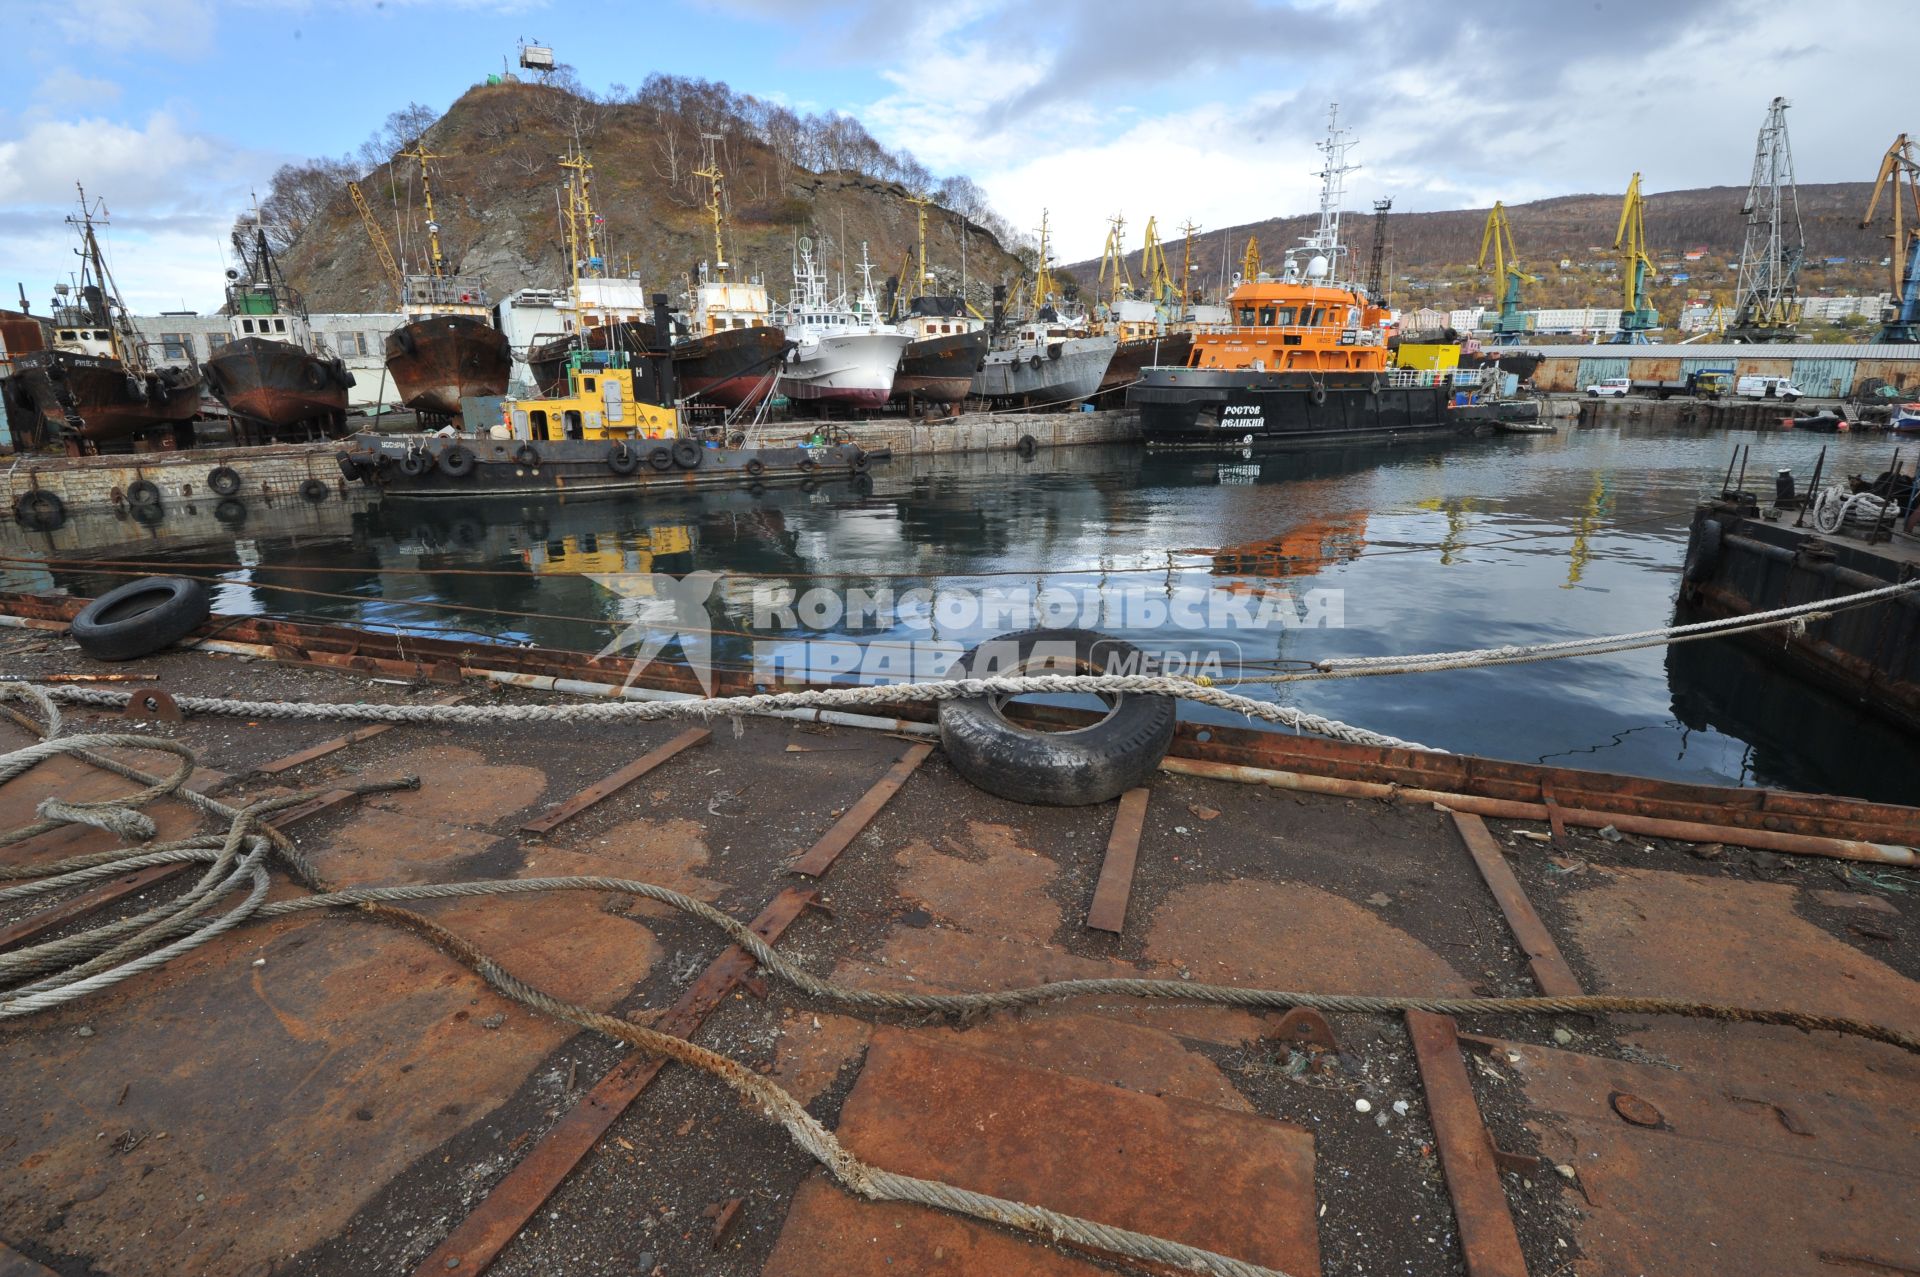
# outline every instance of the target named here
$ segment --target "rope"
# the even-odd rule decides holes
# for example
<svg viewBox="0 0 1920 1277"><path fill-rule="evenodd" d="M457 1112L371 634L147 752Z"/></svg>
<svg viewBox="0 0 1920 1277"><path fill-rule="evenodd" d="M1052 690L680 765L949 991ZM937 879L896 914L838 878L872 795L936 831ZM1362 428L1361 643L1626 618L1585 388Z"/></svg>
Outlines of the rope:
<svg viewBox="0 0 1920 1277"><path fill-rule="evenodd" d="M639 722L688 717L709 721L739 715L798 709L864 707L1038 693L1171 696L1355 744L1440 751L1276 703L1254 699L1186 679L1151 675L1035 675L833 688L679 701L620 701L567 704L472 706L256 701L190 696L175 697L176 706L188 712L268 719L470 725L542 722ZM63 702L104 707L124 707L131 693L63 686L43 692Z"/></svg>
<svg viewBox="0 0 1920 1277"><path fill-rule="evenodd" d="M1647 997L1434 998L1317 994L1145 979L1081 979L982 993L945 994L861 989L818 978L781 955L743 924L702 901L648 882L593 876L327 890L318 873L285 835L261 823L263 816L310 798L296 793L235 808L182 787L194 764L192 750L164 738L105 735L62 737L58 706L45 688L0 683L0 699L27 699L41 711L45 725L15 716L45 739L0 757L0 784L55 755L70 755L145 784L143 791L86 809L125 811L165 794L176 795L229 820L225 835L207 834L155 847L85 855L30 869L0 867L0 880L32 880L0 891L0 901L40 895L159 864L204 862L208 867L186 894L129 918L0 957L0 1020L24 1017L81 998L165 963L243 924L312 910L349 908L427 937L513 1001L639 1049L700 1069L751 1101L848 1190L869 1200L913 1202L1139 1261L1225 1277L1287 1277L1282 1273L1182 1243L871 1166L856 1156L784 1089L727 1056L684 1039L560 1000L521 980L461 937L391 902L571 890L621 893L658 901L715 927L750 953L761 968L809 996L851 1007L971 1016L1071 997L1107 995L1262 1008L1296 1007L1366 1013L1425 1010L1443 1014L1553 1014L1599 1012L1662 1014L1833 1031L1920 1052L1920 1038L1851 1018ZM158 780L95 751L101 743L180 755L185 765ZM267 858L275 853L313 894L268 904ZM209 919L217 902L243 889L245 897ZM404 786L406 780L364 784L361 793Z"/></svg>

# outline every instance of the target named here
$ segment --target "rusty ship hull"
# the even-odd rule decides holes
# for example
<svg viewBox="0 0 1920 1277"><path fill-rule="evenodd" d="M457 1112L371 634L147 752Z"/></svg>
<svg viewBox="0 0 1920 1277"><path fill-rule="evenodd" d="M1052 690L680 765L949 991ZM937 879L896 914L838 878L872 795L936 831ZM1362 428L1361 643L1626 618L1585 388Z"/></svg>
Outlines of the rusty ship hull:
<svg viewBox="0 0 1920 1277"><path fill-rule="evenodd" d="M527 362L536 385L544 396L564 393L567 360L581 345L579 336L571 334L532 346L528 353ZM626 321L612 326L599 325L587 330L585 348L598 351L618 349L635 355L656 350L658 339L656 325L643 321Z"/></svg>
<svg viewBox="0 0 1920 1277"><path fill-rule="evenodd" d="M982 330L942 335L915 340L905 348L894 382L892 397L895 401L917 400L924 402L958 403L967 397L989 349L989 334Z"/></svg>
<svg viewBox="0 0 1920 1277"><path fill-rule="evenodd" d="M65 440L96 444L123 439L157 428L170 428L183 435L201 408L201 376L194 369L166 369L143 373L131 372L116 358L45 349L18 360L19 395L33 420L28 431L47 444Z"/></svg>
<svg viewBox="0 0 1920 1277"><path fill-rule="evenodd" d="M432 315L418 318L391 331L385 342L385 364L403 403L418 413L442 417L458 416L463 398L504 395L510 378L512 354L507 336L479 317L463 315Z"/></svg>
<svg viewBox="0 0 1920 1277"><path fill-rule="evenodd" d="M1182 332L1120 341L1101 381L1099 393L1103 395L1123 390L1140 379L1143 369L1150 367L1174 367L1186 365L1192 346L1192 334Z"/></svg>
<svg viewBox="0 0 1920 1277"><path fill-rule="evenodd" d="M305 426L336 435L344 428L348 390L354 379L340 360L316 355L289 343L259 338L243 338L228 344L204 366L209 387L232 414L246 423L276 431Z"/></svg>

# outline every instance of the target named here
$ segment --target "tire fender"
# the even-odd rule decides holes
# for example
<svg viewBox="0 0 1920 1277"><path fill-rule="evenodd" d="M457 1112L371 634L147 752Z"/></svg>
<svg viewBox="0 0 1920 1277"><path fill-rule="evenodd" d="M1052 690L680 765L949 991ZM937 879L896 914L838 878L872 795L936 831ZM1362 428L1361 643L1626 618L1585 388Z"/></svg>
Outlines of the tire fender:
<svg viewBox="0 0 1920 1277"><path fill-rule="evenodd" d="M125 584L98 597L78 614L72 622L70 635L86 654L98 660L117 661L136 659L170 646L205 623L210 611L209 595L204 583L185 577L147 577Z"/></svg>
<svg viewBox="0 0 1920 1277"><path fill-rule="evenodd" d="M463 477L472 472L477 461L475 454L463 445L455 444L438 455L436 462L439 468L451 477Z"/></svg>
<svg viewBox="0 0 1920 1277"><path fill-rule="evenodd" d="M1689 584L1699 584L1711 575L1721 553L1723 530L1718 520L1708 519L1702 521L1690 541L1683 565L1683 580Z"/></svg>

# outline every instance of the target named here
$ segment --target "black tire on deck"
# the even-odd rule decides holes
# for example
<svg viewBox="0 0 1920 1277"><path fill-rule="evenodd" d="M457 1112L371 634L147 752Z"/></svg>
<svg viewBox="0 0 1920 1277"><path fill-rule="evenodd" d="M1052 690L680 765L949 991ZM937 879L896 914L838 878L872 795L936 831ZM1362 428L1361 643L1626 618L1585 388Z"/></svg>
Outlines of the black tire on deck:
<svg viewBox="0 0 1920 1277"><path fill-rule="evenodd" d="M674 459L672 448L665 444L659 444L651 448L648 452L646 458L648 465L655 471L664 472L672 468Z"/></svg>
<svg viewBox="0 0 1920 1277"><path fill-rule="evenodd" d="M329 494L329 489L325 482L317 478L309 478L302 483L299 490L302 497L309 502L316 503L324 502Z"/></svg>
<svg viewBox="0 0 1920 1277"><path fill-rule="evenodd" d="M206 622L210 609L209 595L204 583L184 577L147 577L125 584L97 598L77 615L71 625L71 636L85 654L102 661L121 661L135 659L168 647Z"/></svg>
<svg viewBox="0 0 1920 1277"><path fill-rule="evenodd" d="M158 505L162 500L162 493L158 485L147 479L138 479L128 485L125 493L128 503L132 505Z"/></svg>
<svg viewBox="0 0 1920 1277"><path fill-rule="evenodd" d="M15 519L24 527L32 531L54 531L65 524L66 510L63 500L56 493L43 489L31 489L19 495L14 506Z"/></svg>
<svg viewBox="0 0 1920 1277"><path fill-rule="evenodd" d="M679 468L690 470L700 468L704 455L704 449L697 443L691 440L682 439L675 442L672 447L672 459Z"/></svg>
<svg viewBox="0 0 1920 1277"><path fill-rule="evenodd" d="M216 494L223 497L232 496L238 492L242 484L242 478L238 471L231 467L222 465L215 468L208 473L207 486Z"/></svg>
<svg viewBox="0 0 1920 1277"><path fill-rule="evenodd" d="M1110 698L1107 716L1077 731L1045 732L1020 725L1007 718L997 697L940 701L939 730L949 762L970 783L997 796L1024 803L1069 806L1101 803L1142 784L1152 775L1174 738L1175 698L1162 695L1118 695ZM999 636L969 651L947 672L947 679L1028 673L1103 673L1138 668L1139 650L1127 642L1082 629L1035 629Z"/></svg>
<svg viewBox="0 0 1920 1277"><path fill-rule="evenodd" d="M457 478L463 477L472 472L478 459L472 450L460 444L454 444L439 454L436 462L439 468L450 477Z"/></svg>

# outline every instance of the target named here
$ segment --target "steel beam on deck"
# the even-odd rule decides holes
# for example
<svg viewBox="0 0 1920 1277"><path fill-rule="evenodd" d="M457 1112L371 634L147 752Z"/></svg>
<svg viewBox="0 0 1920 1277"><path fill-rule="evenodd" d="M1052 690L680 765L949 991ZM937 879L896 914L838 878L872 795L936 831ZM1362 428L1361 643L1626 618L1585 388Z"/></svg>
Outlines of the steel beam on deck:
<svg viewBox="0 0 1920 1277"><path fill-rule="evenodd" d="M790 872L815 877L823 875L843 851L888 802L933 750L931 743L915 743L902 754L885 776L873 786L790 868Z"/></svg>
<svg viewBox="0 0 1920 1277"><path fill-rule="evenodd" d="M1413 1046L1442 1167L1454 1210L1469 1277L1529 1277L1517 1232L1495 1162L1493 1147L1476 1102L1451 1017L1409 1010L1405 1018Z"/></svg>
<svg viewBox="0 0 1920 1277"><path fill-rule="evenodd" d="M1123 932L1150 792L1146 787L1138 787L1121 796L1087 919L1087 927L1117 934Z"/></svg>
<svg viewBox="0 0 1920 1277"><path fill-rule="evenodd" d="M472 1277L488 1268L604 1134L665 1067L665 1059L634 1052L627 1055L530 1148L528 1152L434 1251L414 1269L415 1277ZM734 945L719 956L652 1027L688 1039L755 966L753 958ZM751 923L751 930L772 945L816 897L812 890L787 888Z"/></svg>
<svg viewBox="0 0 1920 1277"><path fill-rule="evenodd" d="M1517 942L1527 955L1534 979L1543 994L1554 997L1582 995L1585 991L1559 949L1553 937L1531 903L1482 818L1471 813L1456 811L1451 813L1455 825Z"/></svg>
<svg viewBox="0 0 1920 1277"><path fill-rule="evenodd" d="M682 732L631 763L519 826L522 832L544 834L607 798L690 747L703 743L710 738L709 729L693 728Z"/></svg>

